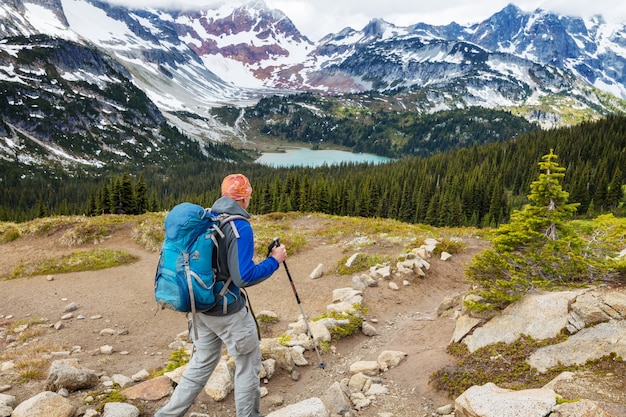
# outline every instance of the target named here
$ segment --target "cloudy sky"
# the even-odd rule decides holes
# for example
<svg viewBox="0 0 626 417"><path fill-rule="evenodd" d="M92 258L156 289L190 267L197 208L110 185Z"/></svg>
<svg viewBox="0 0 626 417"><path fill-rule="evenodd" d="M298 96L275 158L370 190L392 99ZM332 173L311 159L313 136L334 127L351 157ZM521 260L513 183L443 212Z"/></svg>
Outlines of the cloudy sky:
<svg viewBox="0 0 626 417"><path fill-rule="evenodd" d="M564 14L579 16L603 15L606 21L626 23L626 1L622 0L486 0L470 2L465 0L326 0L264 0L270 8L282 10L294 23L301 33L315 41L327 34L337 32L348 26L359 30L373 18L381 18L398 26L406 26L421 22L433 24L447 24L453 21L463 24L480 22L511 3L515 4L524 11L531 11L540 8ZM221 3L244 3L244 0L106 0L111 2L120 3L135 7L164 5L205 6Z"/></svg>

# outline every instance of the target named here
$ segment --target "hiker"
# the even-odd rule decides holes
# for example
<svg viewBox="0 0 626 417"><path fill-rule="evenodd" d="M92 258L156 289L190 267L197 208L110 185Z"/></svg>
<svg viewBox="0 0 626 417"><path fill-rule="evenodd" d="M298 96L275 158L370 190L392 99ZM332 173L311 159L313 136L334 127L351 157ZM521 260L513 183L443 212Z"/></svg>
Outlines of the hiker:
<svg viewBox="0 0 626 417"><path fill-rule="evenodd" d="M205 385L221 358L223 342L235 362L234 394L237 417L259 417L260 405L260 383L261 357L259 337L255 319L246 304L245 292L241 292L235 301L228 305L226 312L221 304L210 310L196 315L197 339L189 332L195 348L190 361L168 403L156 413L154 417L183 417ZM239 289L258 284L271 276L288 257L284 245L274 247L266 259L256 265L253 260L254 250L254 235L250 223L244 219L237 219L225 224L222 228L225 238L218 238L218 280L225 281L231 276L232 282L228 289L239 294ZM250 215L246 210L250 203L252 188L247 177L241 174L232 174L224 178L221 188L222 196L212 205L212 212L239 215L249 219Z"/></svg>

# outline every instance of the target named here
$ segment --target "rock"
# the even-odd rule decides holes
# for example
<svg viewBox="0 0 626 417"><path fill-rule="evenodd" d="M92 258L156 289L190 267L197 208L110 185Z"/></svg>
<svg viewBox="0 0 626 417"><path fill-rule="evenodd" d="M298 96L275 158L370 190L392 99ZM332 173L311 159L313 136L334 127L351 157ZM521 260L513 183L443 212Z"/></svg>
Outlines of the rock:
<svg viewBox="0 0 626 417"><path fill-rule="evenodd" d="M354 310L354 306L348 302L341 302L339 303L334 303L327 306L327 312L331 314L334 310L335 311L339 313L346 313L346 314Z"/></svg>
<svg viewBox="0 0 626 417"><path fill-rule="evenodd" d="M491 382L481 386L473 386L460 395L455 401L455 417L543 417L548 415L556 404L556 393L549 389L534 389L517 391L500 388Z"/></svg>
<svg viewBox="0 0 626 417"><path fill-rule="evenodd" d="M262 360L262 365L260 378L265 379L272 379L270 378L274 375L276 368L276 360L271 358L263 361Z"/></svg>
<svg viewBox="0 0 626 417"><path fill-rule="evenodd" d="M369 323L364 321L361 326L361 330L363 334L370 337L375 336L379 334L375 327L370 324Z"/></svg>
<svg viewBox="0 0 626 417"><path fill-rule="evenodd" d="M291 354L295 364L298 366L306 366L309 364L305 357L304 358L304 353L305 349L301 346L295 346L290 348Z"/></svg>
<svg viewBox="0 0 626 417"><path fill-rule="evenodd" d="M121 374L113 374L111 378L114 383L118 385L122 388L126 388L133 385L134 381L131 378Z"/></svg>
<svg viewBox="0 0 626 417"><path fill-rule="evenodd" d="M446 261L453 257L452 256L450 253L443 251L445 252L441 252L440 258L442 261Z"/></svg>
<svg viewBox="0 0 626 417"><path fill-rule="evenodd" d="M73 312L71 311L76 311L78 308L78 304L74 302L72 302L65 307L64 312L64 313Z"/></svg>
<svg viewBox="0 0 626 417"><path fill-rule="evenodd" d="M368 388L371 384L371 379L362 372L358 372L351 376L348 383L348 388L350 393L363 392L366 388L366 384Z"/></svg>
<svg viewBox="0 0 626 417"><path fill-rule="evenodd" d="M549 417L618 417L604 410L600 405L593 401L585 399L578 400L580 401L564 403L557 406L552 414Z"/></svg>
<svg viewBox="0 0 626 417"><path fill-rule="evenodd" d="M270 413L265 417L331 417L329 412L320 398L313 397L288 406Z"/></svg>
<svg viewBox="0 0 626 417"><path fill-rule="evenodd" d="M454 404L448 404L437 408L436 413L439 415L448 415L453 413L454 411Z"/></svg>
<svg viewBox="0 0 626 417"><path fill-rule="evenodd" d="M357 252L349 257L346 261L345 264L346 267L351 267L359 256L361 254Z"/></svg>
<svg viewBox="0 0 626 417"><path fill-rule="evenodd" d="M364 392L366 396L370 397L371 396L381 395L385 395L389 393L389 389L383 385L378 383L372 383L370 387Z"/></svg>
<svg viewBox="0 0 626 417"><path fill-rule="evenodd" d="M457 343L459 342L476 327L484 321L481 319L475 318L465 315L460 315L456 320L455 324L455 328L453 334L451 342Z"/></svg>
<svg viewBox="0 0 626 417"><path fill-rule="evenodd" d="M380 370L380 364L376 361L358 361L350 365L350 373L355 374L360 372L366 375L370 376L374 376L379 374Z"/></svg>
<svg viewBox="0 0 626 417"><path fill-rule="evenodd" d="M618 357L626 357L626 321L612 321L605 323L601 323L593 327L586 328L571 336L563 342L553 345L546 346L537 350L526 361L540 372L544 372L548 369L560 365L567 366L576 364L581 365L590 360L598 359L614 352Z"/></svg>
<svg viewBox="0 0 626 417"><path fill-rule="evenodd" d="M348 390L346 386L338 382L334 382L326 392L322 395L321 399L326 408L330 413L332 415L347 415L351 409L351 404Z"/></svg>
<svg viewBox="0 0 626 417"><path fill-rule="evenodd" d="M130 400L157 401L169 395L171 395L174 389L172 384L172 380L167 376L162 376L151 379L125 389L120 393Z"/></svg>
<svg viewBox="0 0 626 417"><path fill-rule="evenodd" d="M69 400L56 393L48 391L44 391L20 403L13 411L12 417L72 417L74 413L75 408Z"/></svg>
<svg viewBox="0 0 626 417"><path fill-rule="evenodd" d="M581 292L569 291L553 293L537 293L529 295L519 302L509 306L499 315L495 317L481 327L475 329L472 334L465 337L463 341L468 347L469 351L473 352L482 347L500 342L512 343L523 334L538 340L548 339L557 336L567 325L568 305Z"/></svg>
<svg viewBox="0 0 626 417"><path fill-rule="evenodd" d="M263 322L278 322L279 320L278 315L274 311L266 310L261 310L256 316L257 320Z"/></svg>
<svg viewBox="0 0 626 417"><path fill-rule="evenodd" d="M342 302L346 302L352 305L359 303L362 303L363 299L363 291L354 290L353 288L339 288L332 291L332 303Z"/></svg>
<svg viewBox="0 0 626 417"><path fill-rule="evenodd" d="M102 417L139 417L140 413L139 409L133 405L125 403L113 402L107 402L104 406Z"/></svg>
<svg viewBox="0 0 626 417"><path fill-rule="evenodd" d="M379 366L379 369L383 370L387 370L398 365L407 355L407 353L401 351L388 350L381 352L377 359L377 362Z"/></svg>
<svg viewBox="0 0 626 417"><path fill-rule="evenodd" d="M0 403L0 417L11 417L11 416L13 412L13 408L9 406L5 405L4 405Z"/></svg>
<svg viewBox="0 0 626 417"><path fill-rule="evenodd" d="M10 407L14 407L16 404L16 397L12 395L0 394L0 405L4 405Z"/></svg>
<svg viewBox="0 0 626 417"><path fill-rule="evenodd" d="M95 372L80 365L77 360L71 359L61 359L53 362L50 367L47 379L47 388L52 391L57 391L63 387L71 391L75 391L94 387L99 384L99 379Z"/></svg>
<svg viewBox="0 0 626 417"><path fill-rule="evenodd" d="M214 371L204 387L204 392L216 401L221 401L227 397L234 389L234 362L231 364L229 360L227 360L227 356L223 356L220 360Z"/></svg>
<svg viewBox="0 0 626 417"><path fill-rule="evenodd" d="M138 372L131 376L131 377L134 382L138 382L143 381L149 378L150 375L148 371L144 369L142 369L142 370Z"/></svg>
<svg viewBox="0 0 626 417"><path fill-rule="evenodd" d="M104 345L99 348L99 352L106 355L111 355L114 351L114 347L110 345Z"/></svg>
<svg viewBox="0 0 626 417"><path fill-rule="evenodd" d="M356 392L358 393L353 393L350 397L350 399L353 405L356 410L361 410L367 407L371 404L371 400L362 393L360 392Z"/></svg>
<svg viewBox="0 0 626 417"><path fill-rule="evenodd" d="M352 289L356 290L357 291L363 291L366 287L367 289L368 285L367 280L363 278L364 277L360 275L356 275L352 277Z"/></svg>
<svg viewBox="0 0 626 417"><path fill-rule="evenodd" d="M274 359L277 367L290 372L295 368L295 364L289 348L281 345L276 339L271 339L263 338L260 343L261 352L264 359Z"/></svg>
<svg viewBox="0 0 626 417"><path fill-rule="evenodd" d="M384 266L377 268L373 269L372 274L372 276L376 278L389 279L391 276L391 270L390 266Z"/></svg>
<svg viewBox="0 0 626 417"><path fill-rule="evenodd" d="M310 276L311 279L317 279L322 277L323 275L323 264L320 263L311 273Z"/></svg>

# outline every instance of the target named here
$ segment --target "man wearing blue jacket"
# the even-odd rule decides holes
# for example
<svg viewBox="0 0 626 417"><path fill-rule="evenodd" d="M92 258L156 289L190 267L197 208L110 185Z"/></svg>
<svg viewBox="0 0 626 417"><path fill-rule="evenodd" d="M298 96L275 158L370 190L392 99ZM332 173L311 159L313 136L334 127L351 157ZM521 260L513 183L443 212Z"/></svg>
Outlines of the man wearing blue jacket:
<svg viewBox="0 0 626 417"><path fill-rule="evenodd" d="M237 417L259 417L260 403L260 385L261 355L259 341L255 319L246 305L246 298L238 289L258 284L271 276L287 258L286 248L282 244L272 249L269 257L257 264L253 261L254 251L254 234L251 226L247 220L251 215L246 211L250 203L252 188L247 177L241 174L232 174L223 179L222 186L222 197L215 201L211 210L216 213L241 216L246 219L239 218L224 224L222 228L225 237L218 239L219 246L217 254L219 267L217 280L226 282L230 278L228 294L223 300L235 298L226 307L220 303L212 310L196 315L197 339L190 333L195 349L187 368L168 403L156 413L154 417L183 417L205 385L220 360L223 342L236 365L234 394Z"/></svg>

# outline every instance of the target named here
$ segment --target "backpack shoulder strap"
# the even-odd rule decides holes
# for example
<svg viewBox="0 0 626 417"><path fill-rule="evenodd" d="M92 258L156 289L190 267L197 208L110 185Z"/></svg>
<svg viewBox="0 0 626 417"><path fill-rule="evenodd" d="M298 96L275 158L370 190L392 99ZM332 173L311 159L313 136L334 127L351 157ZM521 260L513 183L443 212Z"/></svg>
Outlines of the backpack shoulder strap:
<svg viewBox="0 0 626 417"><path fill-rule="evenodd" d="M221 229L225 224L230 223L231 227L236 238L239 238L240 236L236 227L234 223L234 220L240 219L248 221L250 220L244 216L240 215L231 215L227 213L222 213L217 216L217 220L219 221L219 225L215 225L213 228L218 235L222 238L226 237ZM228 288L232 282L232 278L230 276L224 284L222 289L219 293L219 298L222 299L225 295L228 290ZM219 244L217 240L213 234L211 237L213 240L216 247L219 248ZM224 301L223 306L223 313L226 315L228 306ZM216 266L218 270L220 269L219 260Z"/></svg>

